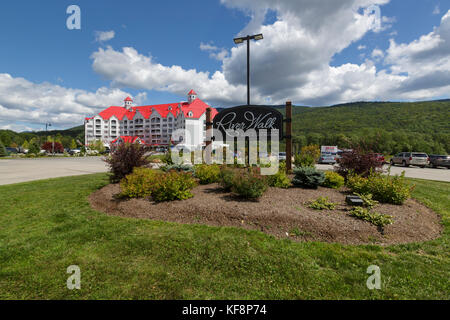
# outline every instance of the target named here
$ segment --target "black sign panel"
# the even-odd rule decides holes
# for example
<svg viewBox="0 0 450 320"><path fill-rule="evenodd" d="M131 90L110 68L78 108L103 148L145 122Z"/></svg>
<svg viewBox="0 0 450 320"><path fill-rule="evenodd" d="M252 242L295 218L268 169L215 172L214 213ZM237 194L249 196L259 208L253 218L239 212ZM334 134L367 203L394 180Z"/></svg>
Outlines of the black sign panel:
<svg viewBox="0 0 450 320"><path fill-rule="evenodd" d="M216 115L213 120L213 128L221 131L225 138L226 130L241 130L245 132L253 128L257 133L263 129L267 130L267 135L270 136L271 130L279 130L280 139L283 139L283 115L277 110L267 106L246 105L244 106L239 106L225 109Z"/></svg>

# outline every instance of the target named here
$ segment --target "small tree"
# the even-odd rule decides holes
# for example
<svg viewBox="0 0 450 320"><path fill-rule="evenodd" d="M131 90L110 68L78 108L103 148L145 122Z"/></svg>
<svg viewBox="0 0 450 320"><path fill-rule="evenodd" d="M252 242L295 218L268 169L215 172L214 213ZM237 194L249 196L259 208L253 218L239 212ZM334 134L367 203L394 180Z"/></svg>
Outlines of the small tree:
<svg viewBox="0 0 450 320"><path fill-rule="evenodd" d="M311 157L316 162L317 162L320 156L320 147L317 145L310 145L302 147L301 152L300 154L304 157Z"/></svg>
<svg viewBox="0 0 450 320"><path fill-rule="evenodd" d="M0 157L3 157L8 155L8 154L5 147L1 141L0 142Z"/></svg>
<svg viewBox="0 0 450 320"><path fill-rule="evenodd" d="M149 164L149 161L145 155L146 151L145 147L138 144L131 144L127 143L125 144L121 144L116 148L114 150L109 157L103 160L109 165L111 174L110 177L111 182L118 182L122 179L127 175L133 172L134 168L143 166Z"/></svg>
<svg viewBox="0 0 450 320"><path fill-rule="evenodd" d="M22 148L26 150L29 149L30 145L26 139L22 145Z"/></svg>
<svg viewBox="0 0 450 320"><path fill-rule="evenodd" d="M95 150L101 153L105 151L105 147L102 141L100 140L96 140L90 144L89 147L91 150Z"/></svg>
<svg viewBox="0 0 450 320"><path fill-rule="evenodd" d="M57 142L46 142L42 147L42 149L47 151L49 153L54 153L52 152L59 153L63 153L64 151L64 149L61 143Z"/></svg>
<svg viewBox="0 0 450 320"><path fill-rule="evenodd" d="M77 147L77 145L75 139L72 139L70 145L70 149L76 149Z"/></svg>
<svg viewBox="0 0 450 320"><path fill-rule="evenodd" d="M28 154L39 154L41 149L38 142L37 143L36 139L32 139L30 142L28 152Z"/></svg>

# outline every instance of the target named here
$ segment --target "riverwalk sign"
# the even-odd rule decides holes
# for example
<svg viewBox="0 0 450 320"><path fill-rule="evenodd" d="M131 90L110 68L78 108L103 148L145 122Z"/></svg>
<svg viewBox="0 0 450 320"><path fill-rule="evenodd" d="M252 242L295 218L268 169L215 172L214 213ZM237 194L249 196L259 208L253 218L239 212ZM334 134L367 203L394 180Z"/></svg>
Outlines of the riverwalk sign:
<svg viewBox="0 0 450 320"><path fill-rule="evenodd" d="M279 138L283 139L283 115L277 110L268 106L250 105L246 105L244 106L239 106L225 109L215 116L213 122L213 127L221 132L225 136L229 130L235 131L242 130L244 133L249 130L255 130L258 135L260 130L266 130L268 137L272 130L278 130Z"/></svg>

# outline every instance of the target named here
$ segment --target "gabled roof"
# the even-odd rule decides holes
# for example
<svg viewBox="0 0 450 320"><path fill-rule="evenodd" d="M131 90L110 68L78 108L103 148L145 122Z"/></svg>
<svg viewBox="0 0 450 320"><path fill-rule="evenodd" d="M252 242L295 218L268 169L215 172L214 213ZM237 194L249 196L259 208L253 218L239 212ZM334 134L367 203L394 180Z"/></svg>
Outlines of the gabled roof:
<svg viewBox="0 0 450 320"><path fill-rule="evenodd" d="M187 94L190 95L197 95L197 94L193 89Z"/></svg>
<svg viewBox="0 0 450 320"><path fill-rule="evenodd" d="M181 105L181 110L186 118L198 119L206 112L206 108L211 107L198 98L189 104L188 102L172 103L164 104L133 107L129 109L117 106L112 106L100 112L98 115L105 120L109 120L114 115L118 120L122 121L125 117L129 120L133 120L137 111L146 119L149 119L153 111L156 111L161 117L166 118L170 113L175 117L177 116L178 106ZM218 113L216 109L212 108L212 119ZM196 94L194 90L190 90L189 94ZM188 117L190 112L192 112L192 116ZM94 118L86 118L87 121ZM130 97L124 100L130 99L132 101Z"/></svg>
<svg viewBox="0 0 450 320"><path fill-rule="evenodd" d="M201 117L206 111L206 109L210 106L205 103L201 100L200 99L196 99L190 104L186 102L182 104L182 110L186 118L191 118L197 119ZM211 114L212 118L213 119L218 112L215 108L211 108L212 110ZM190 117L189 116L189 112L192 112L192 116Z"/></svg>
<svg viewBox="0 0 450 320"><path fill-rule="evenodd" d="M129 96L123 101L133 101Z"/></svg>

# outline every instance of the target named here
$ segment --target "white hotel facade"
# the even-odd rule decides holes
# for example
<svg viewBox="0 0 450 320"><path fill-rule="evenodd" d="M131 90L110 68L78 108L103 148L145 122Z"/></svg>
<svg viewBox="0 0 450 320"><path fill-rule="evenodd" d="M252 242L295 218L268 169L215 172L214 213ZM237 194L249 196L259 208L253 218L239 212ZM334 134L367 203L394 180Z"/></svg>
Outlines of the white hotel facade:
<svg viewBox="0 0 450 320"><path fill-rule="evenodd" d="M211 108L212 119L217 114L217 110L211 107L198 98L194 90L191 90L188 94L188 101L158 105L140 106L133 106L133 100L128 96L124 101L124 106L111 106L93 117L85 118L85 144L88 145L97 140L103 141L104 145L110 146L118 141L134 141L138 138L147 145L156 146L167 146L171 144L175 144L182 143L187 146L194 148L205 144L206 114L206 109ZM181 128L184 133L181 141L175 141L171 140L172 132Z"/></svg>

